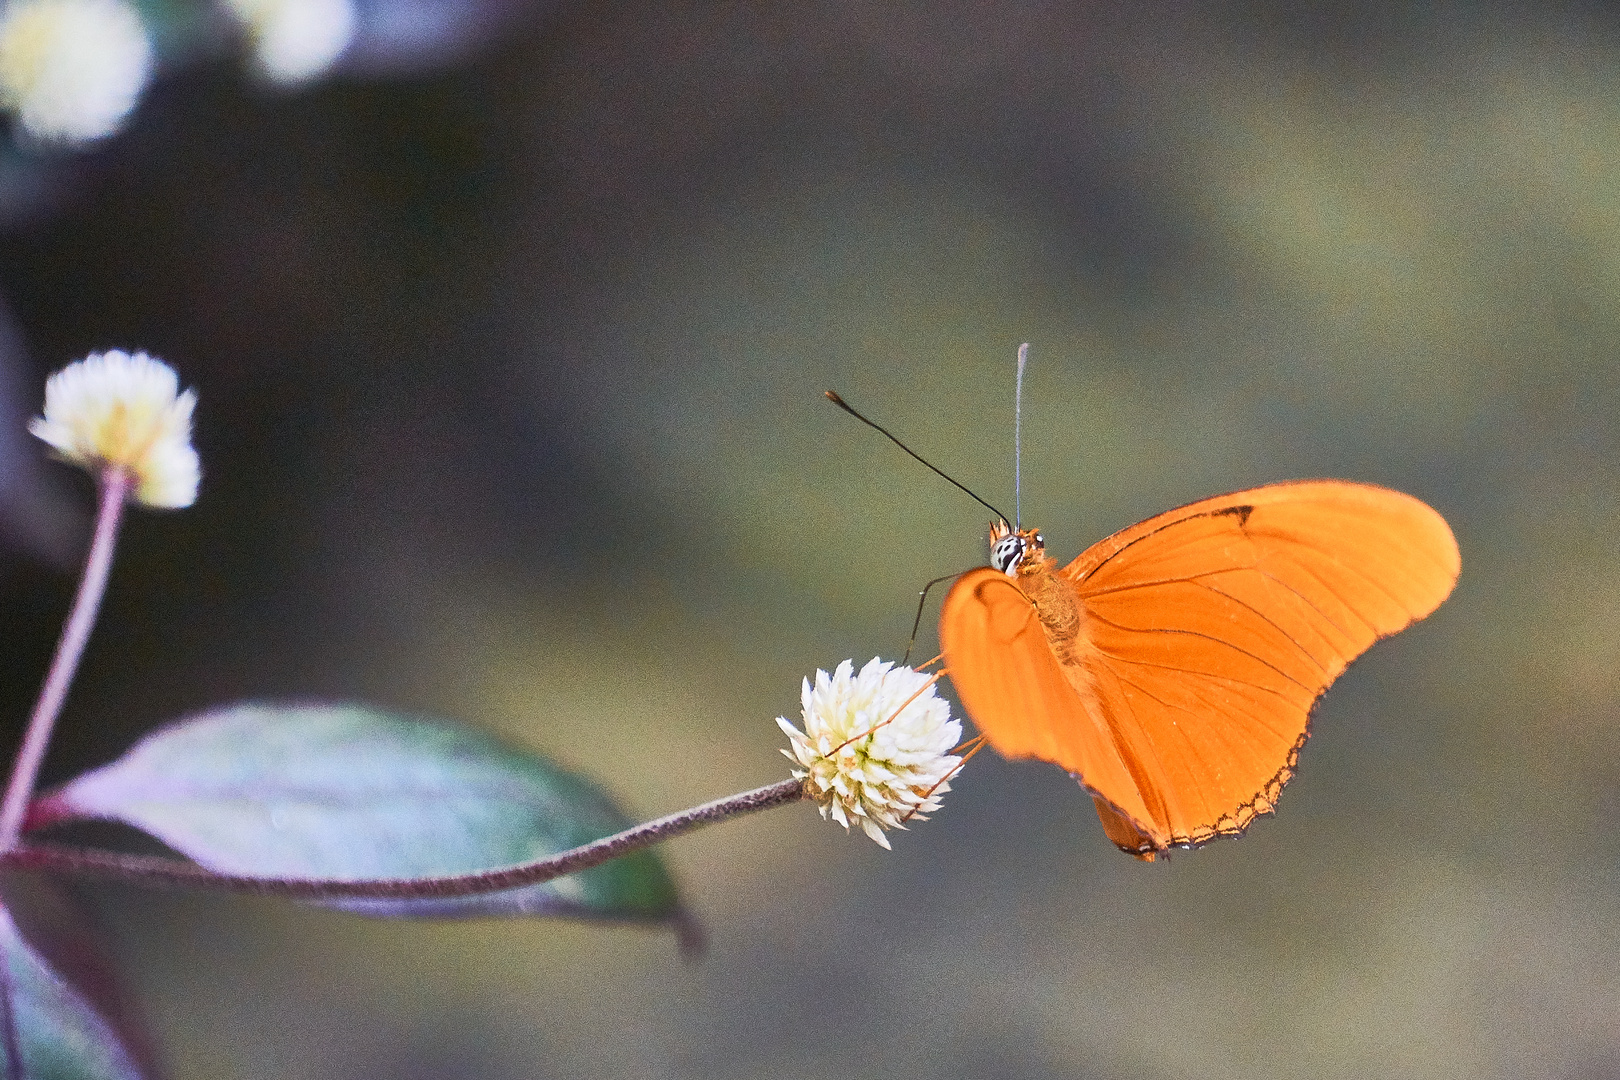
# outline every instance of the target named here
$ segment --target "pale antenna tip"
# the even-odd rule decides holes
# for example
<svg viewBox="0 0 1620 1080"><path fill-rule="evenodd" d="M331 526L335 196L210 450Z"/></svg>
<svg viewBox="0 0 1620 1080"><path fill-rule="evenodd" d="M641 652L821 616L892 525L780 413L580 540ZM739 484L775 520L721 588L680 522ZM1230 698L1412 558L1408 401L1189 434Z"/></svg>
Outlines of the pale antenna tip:
<svg viewBox="0 0 1620 1080"><path fill-rule="evenodd" d="M1017 362L1015 386L1015 529L1021 529L1021 405L1022 383L1026 365L1029 343L1020 344L1017 354Z"/></svg>

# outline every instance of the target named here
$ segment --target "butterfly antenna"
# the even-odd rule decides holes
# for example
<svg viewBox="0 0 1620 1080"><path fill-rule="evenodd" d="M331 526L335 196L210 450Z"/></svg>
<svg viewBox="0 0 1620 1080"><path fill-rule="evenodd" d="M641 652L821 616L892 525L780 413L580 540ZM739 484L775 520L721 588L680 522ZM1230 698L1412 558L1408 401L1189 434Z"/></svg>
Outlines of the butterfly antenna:
<svg viewBox="0 0 1620 1080"><path fill-rule="evenodd" d="M1009 520L1007 516L966 487L914 452L889 431L860 413L851 406L834 391L829 390L824 393L831 402L883 435L916 460L988 509L1004 522Z"/></svg>
<svg viewBox="0 0 1620 1080"><path fill-rule="evenodd" d="M1029 347L1027 342L1020 345L1017 355L1017 363L1015 387L1015 518L1014 527L1016 532L1021 529L1021 397L1022 385Z"/></svg>

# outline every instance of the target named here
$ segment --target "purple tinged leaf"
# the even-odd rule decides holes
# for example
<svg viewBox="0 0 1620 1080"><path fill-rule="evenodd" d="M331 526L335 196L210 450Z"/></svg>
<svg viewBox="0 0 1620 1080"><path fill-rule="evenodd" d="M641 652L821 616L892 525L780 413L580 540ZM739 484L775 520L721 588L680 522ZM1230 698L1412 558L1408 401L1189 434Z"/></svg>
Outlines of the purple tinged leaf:
<svg viewBox="0 0 1620 1080"><path fill-rule="evenodd" d="M0 877L0 895L23 939L39 958L79 993L96 1013L105 1019L144 1075L159 1075L154 1039L138 1007L116 971L100 927L80 902L58 882L36 873L8 873Z"/></svg>
<svg viewBox="0 0 1620 1080"><path fill-rule="evenodd" d="M29 827L71 818L103 818L131 824L213 870L258 876L357 879L424 877L464 873L529 862L619 831L630 824L597 787L534 754L517 750L475 731L347 706L282 706L245 704L212 712L160 730L135 745L123 758L72 781L35 804ZM568 915L615 920L678 920L676 890L658 858L643 850L551 883L453 901L347 901L334 905L365 914L402 917Z"/></svg>
<svg viewBox="0 0 1620 1080"><path fill-rule="evenodd" d="M20 1074L28 1080L141 1080L144 1074L109 1022L95 1010L83 994L56 971L25 941L8 912L0 907L0 947L5 965L0 973L0 992L6 993L14 1028L24 1067Z"/></svg>

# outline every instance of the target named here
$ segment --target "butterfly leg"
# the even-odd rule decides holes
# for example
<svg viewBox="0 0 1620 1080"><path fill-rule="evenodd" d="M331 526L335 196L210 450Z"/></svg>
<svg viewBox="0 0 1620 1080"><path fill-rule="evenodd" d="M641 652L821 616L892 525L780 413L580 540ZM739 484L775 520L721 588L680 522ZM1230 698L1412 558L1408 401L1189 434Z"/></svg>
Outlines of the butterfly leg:
<svg viewBox="0 0 1620 1080"><path fill-rule="evenodd" d="M927 595L932 588L939 583L960 577L967 571L963 571L935 578L927 582L919 594L919 601L912 630L902 662L903 666L909 664L909 657L915 645L920 626L921 618L925 607Z"/></svg>
<svg viewBox="0 0 1620 1080"><path fill-rule="evenodd" d="M927 790L921 802L925 804L938 788L949 780L965 766L967 762L987 744L984 736L980 735L956 748L960 750L966 750L961 759L948 773ZM901 819L902 825L918 812L915 808Z"/></svg>

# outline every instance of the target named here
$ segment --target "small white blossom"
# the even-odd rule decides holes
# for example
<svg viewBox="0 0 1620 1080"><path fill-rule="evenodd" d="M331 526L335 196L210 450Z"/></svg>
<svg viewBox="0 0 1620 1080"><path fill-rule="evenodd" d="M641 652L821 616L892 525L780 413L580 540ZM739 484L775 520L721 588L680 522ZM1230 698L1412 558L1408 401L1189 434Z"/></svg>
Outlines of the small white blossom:
<svg viewBox="0 0 1620 1080"><path fill-rule="evenodd" d="M87 356L51 376L46 385L44 415L31 420L28 430L53 447L62 458L96 472L108 467L125 468L135 478L132 498L151 507L183 508L194 502L200 477L199 459L190 442L192 414L196 399L194 390L181 393L174 370L143 352L132 354L114 350Z"/></svg>
<svg viewBox="0 0 1620 1080"><path fill-rule="evenodd" d="M902 827L907 818L921 818L939 808L939 796L950 790L946 779L962 760L948 753L961 739L961 723L951 719L947 702L936 694L928 675L873 658L856 676L851 660L840 663L832 676L818 669L813 687L807 678L802 686L803 732L781 717L777 722L791 740L792 750L782 752L801 767L792 774L805 781L805 793L817 802L822 815L849 828L852 820L883 848L891 847L882 830Z"/></svg>
<svg viewBox="0 0 1620 1080"><path fill-rule="evenodd" d="M152 74L153 51L144 26L135 8L122 0L11 0L0 13L0 105L16 113L25 132L44 141L71 143L88 142L114 133L128 115Z"/></svg>
<svg viewBox="0 0 1620 1080"><path fill-rule="evenodd" d="M226 5L246 31L252 45L255 65L269 81L285 86L305 82L324 73L350 44L357 21L354 0L225 0Z"/></svg>

